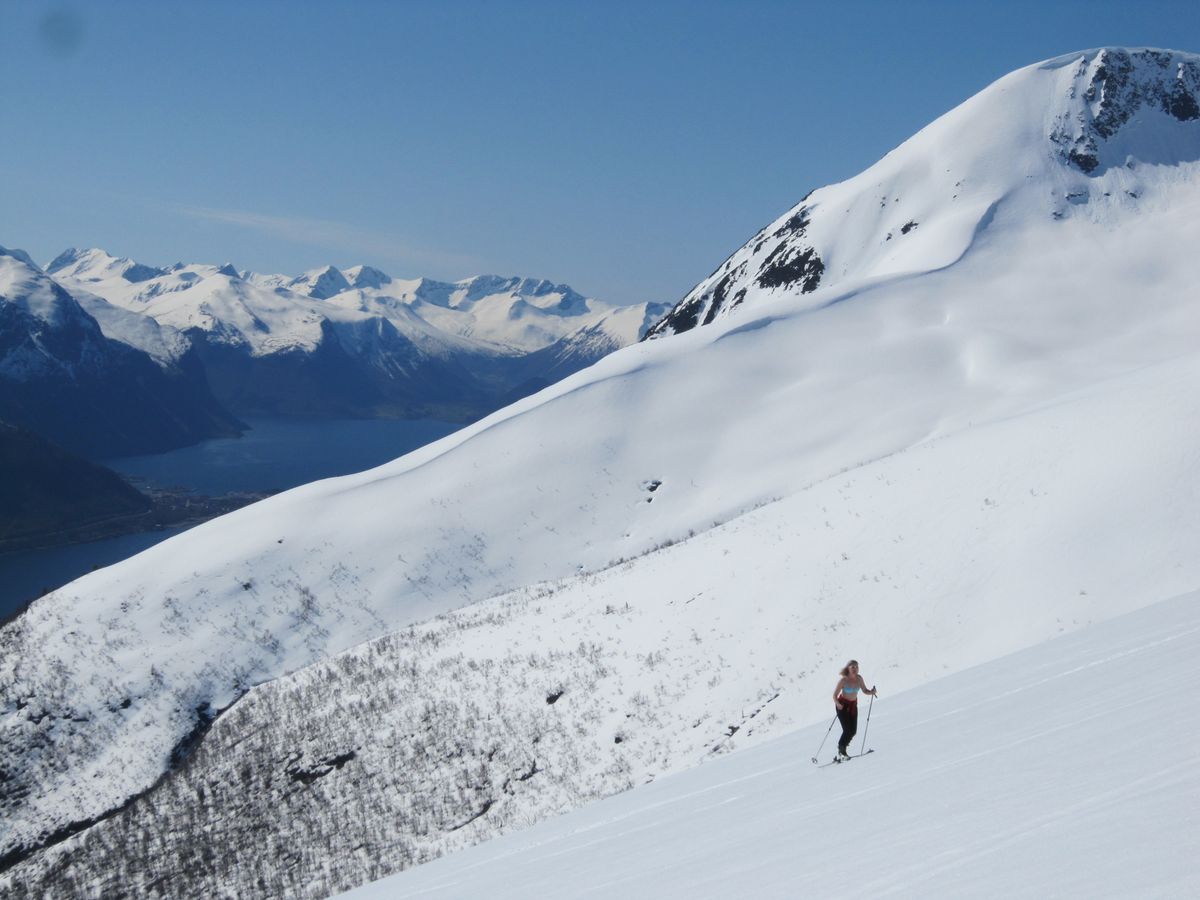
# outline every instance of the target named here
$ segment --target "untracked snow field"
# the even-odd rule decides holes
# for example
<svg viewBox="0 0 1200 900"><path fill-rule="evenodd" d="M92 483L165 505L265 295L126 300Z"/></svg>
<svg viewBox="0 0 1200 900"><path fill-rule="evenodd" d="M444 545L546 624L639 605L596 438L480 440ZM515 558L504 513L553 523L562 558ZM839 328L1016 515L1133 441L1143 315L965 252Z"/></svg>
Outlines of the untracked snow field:
<svg viewBox="0 0 1200 900"><path fill-rule="evenodd" d="M1200 702L1194 690L1200 674L1200 593L1189 593L892 697L882 683L865 742L877 752L846 764L819 768L810 761L827 728L824 722L350 892L344 898L619 898L972 897L1200 897ZM863 703L854 753L860 751L867 711ZM834 734L822 751L822 764L833 756ZM868 682L876 674L863 659Z"/></svg>

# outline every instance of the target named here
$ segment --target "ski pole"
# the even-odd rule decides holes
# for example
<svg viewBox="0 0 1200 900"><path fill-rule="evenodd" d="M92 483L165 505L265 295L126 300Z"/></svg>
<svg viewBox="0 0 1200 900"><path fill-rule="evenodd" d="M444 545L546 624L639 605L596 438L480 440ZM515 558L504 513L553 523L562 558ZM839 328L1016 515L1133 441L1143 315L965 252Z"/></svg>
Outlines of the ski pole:
<svg viewBox="0 0 1200 900"><path fill-rule="evenodd" d="M821 742L816 755L813 756L811 760L814 764L818 764L818 757L824 744L832 730L833 725L837 720L836 714L831 722L829 728Z"/></svg>
<svg viewBox="0 0 1200 900"><path fill-rule="evenodd" d="M869 726L870 717L873 706L874 695L871 695L871 699L869 705L868 714L864 728L862 746L862 753L866 753L866 737Z"/></svg>

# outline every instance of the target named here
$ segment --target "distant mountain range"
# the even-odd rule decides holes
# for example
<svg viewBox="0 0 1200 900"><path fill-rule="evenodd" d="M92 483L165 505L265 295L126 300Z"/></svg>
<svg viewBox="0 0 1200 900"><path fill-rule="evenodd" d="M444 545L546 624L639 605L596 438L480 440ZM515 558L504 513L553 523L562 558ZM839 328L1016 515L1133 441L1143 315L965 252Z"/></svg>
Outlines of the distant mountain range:
<svg viewBox="0 0 1200 900"><path fill-rule="evenodd" d="M93 311L106 333L165 361L174 361L183 347L195 350L217 398L237 415L290 414L321 416L425 416L467 421L588 365L614 349L638 340L668 306L650 303L620 308L580 295L567 286L539 280L482 276L451 283L422 279L404 281L365 265L343 271L329 265L295 276L259 274L223 266L178 264L158 269L98 249L70 249L51 262L45 271L73 294L108 304L104 314Z"/></svg>
<svg viewBox="0 0 1200 900"><path fill-rule="evenodd" d="M294 277L240 272L229 265L184 265L156 268L95 249L60 253L43 271L22 251L0 250L0 382L6 385L0 404L0 417L33 428L65 447L92 458L161 451L209 437L239 432L236 416L265 415L440 417L463 422L543 387L638 339L670 308L657 302L617 308L545 280L482 276L451 283L422 279L403 281L364 265L342 271L329 266Z"/></svg>
<svg viewBox="0 0 1200 900"><path fill-rule="evenodd" d="M157 268L95 250L67 250L42 269L25 252L0 248L0 423L20 428L4 433L7 481L21 488L19 509L0 506L0 544L102 532L100 522L121 520L135 492L104 489L117 475L82 477L83 458L97 460L169 450L213 437L238 435L244 427L238 416L295 415L318 417L427 417L464 422L537 390L638 339L668 307L658 303L616 308L547 281L483 276L458 282L402 281L364 265L342 271L329 266L293 277L239 272L231 266L183 265ZM54 448L40 455L28 449L39 435ZM15 434L25 435L16 453Z"/></svg>

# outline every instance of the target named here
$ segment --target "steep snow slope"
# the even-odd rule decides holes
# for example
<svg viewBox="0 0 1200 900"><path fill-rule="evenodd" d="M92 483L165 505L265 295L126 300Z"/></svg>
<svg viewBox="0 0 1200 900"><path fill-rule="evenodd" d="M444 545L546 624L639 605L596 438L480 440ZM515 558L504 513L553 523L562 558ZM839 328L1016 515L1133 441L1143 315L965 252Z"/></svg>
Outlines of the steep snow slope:
<svg viewBox="0 0 1200 900"><path fill-rule="evenodd" d="M529 587L367 644L254 689L216 723L182 769L122 813L12 870L12 887L36 896L158 891L174 896L323 896L763 741L828 715L834 674L850 654L863 659L888 696L977 662L1199 584L1196 449L1178 440L1178 424L1200 414L1195 357L1108 380L1041 410L955 432L828 479L680 543L600 572ZM641 507L672 503L678 484L645 485ZM1135 442L1110 440L1113 420L1139 436Z"/></svg>
<svg viewBox="0 0 1200 900"><path fill-rule="evenodd" d="M1142 168L1200 159L1200 56L1166 51L1106 49L1068 55L1010 74L918 133L875 165L848 181L816 190L761 231L695 288L651 332L651 336L678 333L728 314L741 305L904 274L935 270L957 260L999 211L1008 218L1083 215L1110 224L1143 201ZM818 306L826 294L815 294L809 304Z"/></svg>
<svg viewBox="0 0 1200 900"><path fill-rule="evenodd" d="M1189 594L895 696L885 692L874 706L866 742L878 752L844 766L818 769L808 762L826 729L823 722L770 743L346 894L347 900L463 898L608 897L698 900L739 896L770 898L1087 897L1193 897L1200 894L1200 841L1195 800L1200 793L1200 773L1190 749L1200 740L1200 704L1188 686L1200 676L1200 595ZM872 671L883 691L889 674Z"/></svg>
<svg viewBox="0 0 1200 900"><path fill-rule="evenodd" d="M117 306L76 286L71 294L84 310L93 317L106 337L139 349L151 356L160 366L167 367L179 363L192 347L191 342L178 329L160 323L154 318Z"/></svg>
<svg viewBox="0 0 1200 900"><path fill-rule="evenodd" d="M171 449L209 437L238 433L239 424L215 401L201 375L193 368L176 336L152 325L132 324L96 297L76 298L34 264L25 253L0 248L0 417L31 429L68 450L92 458ZM102 327L88 310L93 310L106 323ZM114 332L124 335L125 341L110 338Z"/></svg>
<svg viewBox="0 0 1200 900"><path fill-rule="evenodd" d="M343 291L352 289L351 283L341 271L332 266L326 266L315 270L311 270L297 277L288 283L288 287L299 292L316 299L328 299Z"/></svg>
<svg viewBox="0 0 1200 900"><path fill-rule="evenodd" d="M1069 203L1058 194L1060 182L1084 176L1047 141L1074 101L1071 61L1023 69L975 97L943 140L900 147L907 172L989 134L993 150L977 178L1008 187L974 219L965 253L954 228L928 258L955 262L918 277L879 270L857 282L770 298L708 328L624 351L445 440L370 473L307 486L206 525L40 600L0 635L4 754L21 762L0 786L4 850L17 858L151 785L213 715L255 684L438 612L539 582L604 568L776 501L805 508L805 490L823 492L822 519L834 526L849 507L836 491L842 474L928 444L959 448L932 472L909 472L893 496L886 477L857 490L880 507L874 520L909 526L884 540L917 540L900 593L922 609L972 608L963 619L994 629L1010 649L1089 618L1112 615L1196 585L1195 562L1173 549L1194 537L1182 513L1196 488L1193 400L1200 324L1194 300L1200 195L1193 143L1171 150L1142 130L1129 145L1132 165L1091 175L1094 191ZM851 573L865 587L888 573L857 568L850 548L802 560L804 590L792 596L788 578L757 584L763 608L823 603L822 584ZM1014 518L995 531L977 517L1001 503L971 459L1004 460L967 439L1010 420L1031 428L1011 447ZM1085 433L1096 452L1085 466L1066 456L1039 456L1069 424L1053 416L1090 391L1100 398ZM671 571L670 579L751 576L762 557L735 544L712 547L705 566ZM1147 556L1155 543L1124 546L1110 536L1106 497L1123 483L1120 520L1165 546L1162 557ZM1017 496L1056 495L1055 482L1023 483L1046 466L1075 479L1047 523ZM974 474L960 484L963 504L938 513L923 504L927 482L962 469ZM1066 540L1082 522L1102 556L1077 543L1030 566L1026 554ZM1035 597L1041 614L1008 618L1000 601L1011 594ZM1102 584L1138 586L1110 593L1082 582L1081 560L1103 566ZM1014 570L1001 595L983 592L977 577ZM757 696L762 679L746 675L729 696ZM1147 412L1127 431L1113 409ZM1028 172L1023 162L1045 152L1048 167ZM939 558L937 580L922 578L929 557ZM978 645L948 664L977 662ZM839 610L859 596L843 583ZM730 607L744 595L732 587L720 597ZM927 646L902 630L907 646Z"/></svg>
<svg viewBox="0 0 1200 900"><path fill-rule="evenodd" d="M61 279L69 279L93 283L121 280L128 284L135 284L165 275L167 271L138 263L126 257L115 257L103 250L96 248L81 249L69 248L48 264L45 271Z"/></svg>

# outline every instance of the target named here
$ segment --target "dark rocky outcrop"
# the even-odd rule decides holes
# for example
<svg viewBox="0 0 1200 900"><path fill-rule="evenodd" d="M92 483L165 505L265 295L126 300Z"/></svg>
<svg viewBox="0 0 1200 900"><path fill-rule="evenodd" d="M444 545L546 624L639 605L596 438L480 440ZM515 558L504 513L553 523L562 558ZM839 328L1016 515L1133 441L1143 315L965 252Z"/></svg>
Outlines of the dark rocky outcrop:
<svg viewBox="0 0 1200 900"><path fill-rule="evenodd" d="M1182 123L1200 119L1200 65L1195 58L1160 50L1105 49L1099 52L1093 68L1086 58L1079 60L1077 78L1084 82L1079 96L1088 104L1074 114L1060 119L1050 134L1050 140L1056 145L1063 160L1086 174L1098 174L1106 168L1103 158L1104 145L1132 122L1142 109L1157 110Z"/></svg>

